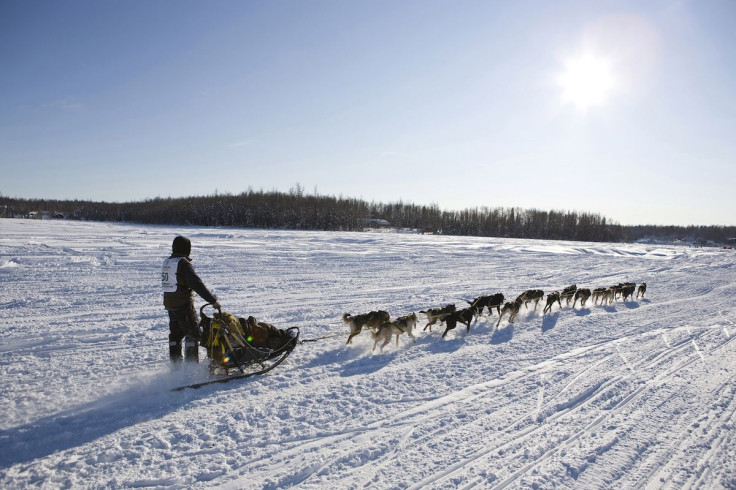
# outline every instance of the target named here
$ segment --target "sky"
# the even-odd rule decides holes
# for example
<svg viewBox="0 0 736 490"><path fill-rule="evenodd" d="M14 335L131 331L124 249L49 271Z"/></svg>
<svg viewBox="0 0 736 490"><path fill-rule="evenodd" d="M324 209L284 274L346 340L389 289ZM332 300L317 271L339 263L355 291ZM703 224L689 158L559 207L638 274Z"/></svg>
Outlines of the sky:
<svg viewBox="0 0 736 490"><path fill-rule="evenodd" d="M736 28L736 2L729 0L685 1L504 1L470 0L369 1L88 1L0 0L0 194L7 197L96 200L115 202L260 190L287 192L298 184L309 194L362 198L366 201L435 204L448 211L479 207L516 207L598 213L620 224L736 225Z"/></svg>

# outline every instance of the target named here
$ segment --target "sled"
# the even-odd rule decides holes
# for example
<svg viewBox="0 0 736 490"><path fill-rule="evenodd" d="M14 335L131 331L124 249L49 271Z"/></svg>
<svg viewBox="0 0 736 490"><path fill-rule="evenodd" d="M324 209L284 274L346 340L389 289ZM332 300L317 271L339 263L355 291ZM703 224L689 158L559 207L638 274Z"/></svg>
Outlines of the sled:
<svg viewBox="0 0 736 490"><path fill-rule="evenodd" d="M170 391L181 391L187 389L197 389L201 387L216 384L220 384L235 380L248 378L264 374L276 367L287 358L293 349L289 350L286 350L278 356L272 357L270 361L260 365L261 367L254 370L239 372L232 374L222 375L215 378L200 382L176 387L171 389ZM254 367L252 364L250 367Z"/></svg>
<svg viewBox="0 0 736 490"><path fill-rule="evenodd" d="M202 386L260 375L272 370L286 359L299 342L299 327L279 329L267 323L259 322L253 317L239 318L229 313L218 310L210 317L204 312L205 308L212 305L208 303L200 307L200 345L206 347L210 373L218 378L172 389L172 391L178 391L188 388L198 388Z"/></svg>

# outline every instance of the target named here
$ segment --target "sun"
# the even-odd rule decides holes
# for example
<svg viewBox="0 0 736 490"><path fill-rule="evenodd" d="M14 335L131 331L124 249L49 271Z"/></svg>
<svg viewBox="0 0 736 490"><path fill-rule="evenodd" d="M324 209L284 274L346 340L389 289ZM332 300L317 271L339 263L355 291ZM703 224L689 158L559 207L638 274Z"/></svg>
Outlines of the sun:
<svg viewBox="0 0 736 490"><path fill-rule="evenodd" d="M589 53L565 60L563 70L556 80L562 91L562 103L573 105L577 110L584 113L593 107L605 105L609 100L616 87L615 79L610 60L604 57Z"/></svg>

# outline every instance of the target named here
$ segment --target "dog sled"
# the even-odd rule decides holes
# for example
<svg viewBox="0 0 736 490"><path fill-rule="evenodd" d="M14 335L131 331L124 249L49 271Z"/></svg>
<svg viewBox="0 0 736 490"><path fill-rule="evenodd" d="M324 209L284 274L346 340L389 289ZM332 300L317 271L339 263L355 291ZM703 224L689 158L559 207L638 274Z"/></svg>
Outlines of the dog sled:
<svg viewBox="0 0 736 490"><path fill-rule="evenodd" d="M239 318L230 313L219 310L209 316L204 312L205 308L212 305L208 303L200 307L200 345L206 348L210 374L217 377L206 381L175 388L171 391L178 391L188 388L195 388L216 383L222 383L235 379L241 379L267 373L285 360L299 342L299 327L280 329L266 323L257 321L254 317Z"/></svg>

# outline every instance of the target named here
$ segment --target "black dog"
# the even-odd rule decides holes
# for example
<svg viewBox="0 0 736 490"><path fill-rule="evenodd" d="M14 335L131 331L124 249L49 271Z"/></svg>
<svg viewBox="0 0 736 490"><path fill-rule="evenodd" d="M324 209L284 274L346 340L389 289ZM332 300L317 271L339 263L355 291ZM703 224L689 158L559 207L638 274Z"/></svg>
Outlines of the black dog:
<svg viewBox="0 0 736 490"><path fill-rule="evenodd" d="M476 298L471 302L469 302L471 308L474 308L478 310L478 315L482 315L484 308L488 307L489 316L492 316L492 309L496 308L499 315L500 315L500 309L504 302L504 295L501 293L496 293L496 294L485 296L481 296Z"/></svg>
<svg viewBox="0 0 736 490"><path fill-rule="evenodd" d="M442 336L444 338L450 330L456 328L458 322L466 325L466 333L469 333L470 328L470 324L477 315L477 309L470 307L458 311L451 314L445 318L446 325L446 329Z"/></svg>

